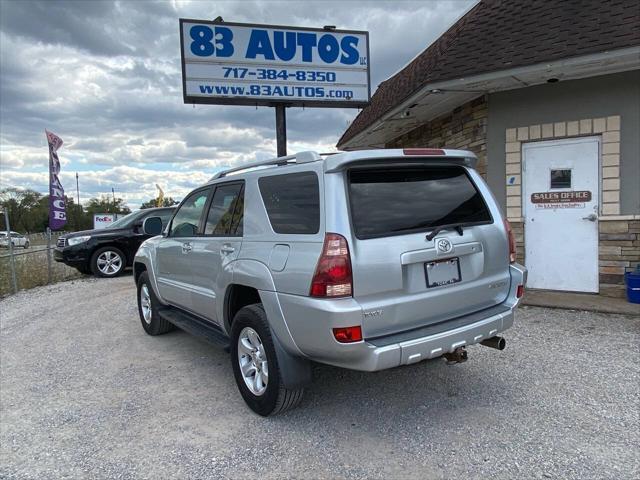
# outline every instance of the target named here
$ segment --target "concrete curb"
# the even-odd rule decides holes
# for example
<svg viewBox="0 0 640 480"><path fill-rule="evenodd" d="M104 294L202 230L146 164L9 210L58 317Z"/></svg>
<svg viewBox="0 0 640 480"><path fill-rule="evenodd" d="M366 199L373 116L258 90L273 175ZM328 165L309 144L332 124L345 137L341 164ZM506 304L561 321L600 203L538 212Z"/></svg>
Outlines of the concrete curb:
<svg viewBox="0 0 640 480"><path fill-rule="evenodd" d="M539 290L527 290L523 299L523 305L531 306L552 308L587 311L612 314L619 314L635 316L640 320L640 304L627 303L626 299L610 297L594 294L588 294Z"/></svg>

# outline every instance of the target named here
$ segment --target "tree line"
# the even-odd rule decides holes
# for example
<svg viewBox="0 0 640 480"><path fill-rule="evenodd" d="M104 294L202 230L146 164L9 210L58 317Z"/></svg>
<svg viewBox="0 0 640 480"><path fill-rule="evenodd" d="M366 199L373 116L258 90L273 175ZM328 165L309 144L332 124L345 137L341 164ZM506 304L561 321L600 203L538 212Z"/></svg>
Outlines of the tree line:
<svg viewBox="0 0 640 480"><path fill-rule="evenodd" d="M49 205L49 196L30 189L6 188L0 190L0 231L4 231L6 227L4 215L5 207L8 211L11 229L25 234L45 231L48 225ZM93 214L112 213L122 215L130 213L131 209L127 206L122 198L106 196L91 198L85 206L75 203L73 197L65 196L67 222L65 227L65 231L75 231L93 229ZM159 199L155 198L142 203L140 209L155 207ZM171 206L179 203L171 197L164 197L162 206Z"/></svg>

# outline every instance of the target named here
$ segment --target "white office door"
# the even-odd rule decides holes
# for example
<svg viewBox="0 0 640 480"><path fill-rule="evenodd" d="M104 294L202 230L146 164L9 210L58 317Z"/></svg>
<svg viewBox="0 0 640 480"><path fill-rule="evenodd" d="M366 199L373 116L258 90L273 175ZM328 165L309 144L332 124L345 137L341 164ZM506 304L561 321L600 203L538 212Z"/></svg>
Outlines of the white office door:
<svg viewBox="0 0 640 480"><path fill-rule="evenodd" d="M598 292L598 216L599 194L599 138L588 137L554 141L528 143L523 145L523 201L525 220L525 263L529 270L528 284L529 288L584 292Z"/></svg>

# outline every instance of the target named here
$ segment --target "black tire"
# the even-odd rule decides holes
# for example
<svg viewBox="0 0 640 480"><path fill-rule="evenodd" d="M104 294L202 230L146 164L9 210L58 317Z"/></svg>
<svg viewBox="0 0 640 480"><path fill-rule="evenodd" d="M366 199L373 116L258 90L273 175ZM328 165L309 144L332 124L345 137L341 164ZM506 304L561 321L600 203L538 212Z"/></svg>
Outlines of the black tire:
<svg viewBox="0 0 640 480"><path fill-rule="evenodd" d="M95 251L91 258L90 265L91 270L93 274L99 277L110 278L115 277L119 275L125 270L126 264L126 257L122 251L116 247L109 246L101 248ZM108 252L112 252L120 257L120 268L116 271L112 273L107 273L100 270L98 263L99 259L102 254L108 254Z"/></svg>
<svg viewBox="0 0 640 480"><path fill-rule="evenodd" d="M154 336L166 333L174 329L174 325L162 318L158 313L158 308L160 304L150 283L148 274L145 270L140 276L137 282L137 299L139 316L143 328L147 334ZM141 294L145 286L149 295L151 318L147 322L143 313L142 297Z"/></svg>
<svg viewBox="0 0 640 480"><path fill-rule="evenodd" d="M28 249L30 245L31 244L27 241L24 245L23 247L24 249Z"/></svg>
<svg viewBox="0 0 640 480"><path fill-rule="evenodd" d="M231 361L235 379L239 390L246 403L253 411L262 416L268 416L282 413L297 406L303 397L304 388L293 390L284 387L271 332L262 304L254 304L241 308L233 319L231 331ZM268 379L265 392L260 395L255 394L249 390L242 375L238 355L238 340L242 331L246 327L253 329L258 335L266 353L268 369Z"/></svg>

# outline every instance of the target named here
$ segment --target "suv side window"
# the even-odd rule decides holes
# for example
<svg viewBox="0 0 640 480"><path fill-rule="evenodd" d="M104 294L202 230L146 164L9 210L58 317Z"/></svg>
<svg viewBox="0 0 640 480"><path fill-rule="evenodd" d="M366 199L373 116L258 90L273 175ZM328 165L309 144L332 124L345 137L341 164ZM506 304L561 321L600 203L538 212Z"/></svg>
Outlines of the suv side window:
<svg viewBox="0 0 640 480"><path fill-rule="evenodd" d="M244 208L244 191L242 183L234 183L219 185L215 190L208 214L205 229L205 235L220 236L242 236L242 224Z"/></svg>
<svg viewBox="0 0 640 480"><path fill-rule="evenodd" d="M200 220L210 192L209 188L197 191L191 194L181 205L175 215L171 224L171 228L169 234L170 237L185 237L196 236L199 230Z"/></svg>
<svg viewBox="0 0 640 480"><path fill-rule="evenodd" d="M315 234L319 232L320 217L319 182L316 173L311 172L295 173L261 177L258 182L262 198L272 227L275 232L281 234Z"/></svg>

